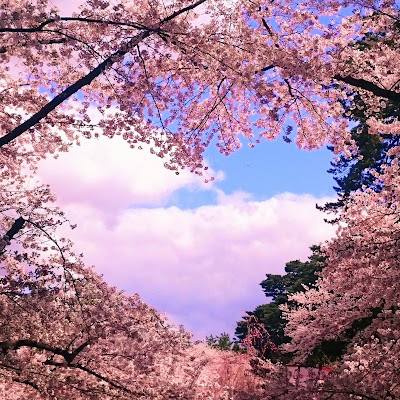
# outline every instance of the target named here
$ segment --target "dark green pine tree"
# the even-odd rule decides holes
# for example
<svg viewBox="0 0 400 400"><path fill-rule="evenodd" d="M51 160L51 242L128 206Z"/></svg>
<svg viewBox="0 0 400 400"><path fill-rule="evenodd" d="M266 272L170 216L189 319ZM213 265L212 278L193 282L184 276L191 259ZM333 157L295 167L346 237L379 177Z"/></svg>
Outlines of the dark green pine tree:
<svg viewBox="0 0 400 400"><path fill-rule="evenodd" d="M285 269L286 275L266 274L267 278L260 283L266 296L272 300L270 303L258 306L254 311L248 311L246 316L238 322L235 334L241 342L247 337L249 330L249 322L261 322L269 334L268 339L276 346L268 346L262 341L253 343L253 345L264 358L268 358L274 362L290 363L293 358L293 354L276 351L274 347L290 342L290 338L286 336L284 332L287 321L283 317L279 305L286 303L290 307L295 305L288 300L288 295L294 293L303 291L314 286L318 278L318 274L326 264L326 259L319 246L311 246L312 253L308 261L304 262L298 260L287 262ZM342 336L335 340L325 341L315 348L306 361L306 365L313 366L322 366L339 359L345 354L347 346L355 334L367 327L377 315L381 309L371 309L372 316L354 322L352 327L344 332Z"/></svg>
<svg viewBox="0 0 400 400"><path fill-rule="evenodd" d="M350 133L359 150L357 155L347 157L343 155L335 162L331 163L332 167L328 172L333 174L337 185L334 189L338 194L338 200L332 203L328 203L319 208L325 211L337 211L344 206L350 194L365 187L378 191L382 190L382 182L377 181L372 172L381 172L384 165L390 164L391 158L387 153L392 147L400 145L400 135L372 135L368 132L367 111L359 96L355 96L354 103L346 105L346 116L357 123ZM261 284L265 295L273 301L259 306L253 311L247 312L247 316L237 323L236 336L242 341L248 334L248 323L250 316L263 323L270 335L271 340L277 345L289 342L289 339L284 333L286 323L278 306L288 302L288 294L306 290L303 285L310 288L314 285L318 277L317 273L321 271L325 264L325 259L318 246L311 247L313 252L308 262L291 261L286 264L285 275L267 274L267 278ZM322 343L310 356L307 362L311 365L323 364L338 359L345 351L347 345L352 337L371 323L372 317L356 322L352 328L346 331L341 339ZM376 117L389 124L400 114L398 104L386 102L384 107ZM290 362L291 354L271 353L264 356L276 361ZM373 316L377 314L380 309L372 310Z"/></svg>
<svg viewBox="0 0 400 400"><path fill-rule="evenodd" d="M357 190L362 190L364 186L379 192L382 188L382 183L373 176L375 172L381 173L383 166L391 163L392 157L388 155L389 149L400 145L400 135L396 134L373 134L369 133L368 118L373 117L387 124L391 124L395 120L400 119L400 103L384 99L378 100L380 104L379 111L373 111L368 108L357 93L347 93L354 95L354 101L342 101L345 112L344 116L355 124L351 131L351 136L359 151L349 156L341 154L336 161L331 162L331 168L327 171L332 174L337 184L334 188L338 195L338 201L329 203L319 208L325 211L336 211L343 207L350 194ZM392 43L385 37L385 33L380 34L368 35L354 44L360 50L368 52L374 42L381 42L394 47L398 47L398 43ZM393 89L399 88L400 81ZM327 147L332 151L333 147Z"/></svg>
<svg viewBox="0 0 400 400"><path fill-rule="evenodd" d="M369 129L365 112L365 107L357 95L355 101L357 108L348 108L347 114L350 119L358 124L351 131L352 138L359 149L358 153L350 156L340 155L337 161L331 162L331 168L327 171L333 175L337 185L334 188L338 195L338 201L329 203L319 208L325 211L336 211L343 207L350 194L365 187L378 191L382 190L382 183L372 175L376 172L381 173L384 165L390 164L392 157L388 155L388 151L394 147L400 145L400 135L373 135L369 133ZM395 114L400 116L398 106L388 102L380 118L389 124ZM333 151L332 147L327 148Z"/></svg>
<svg viewBox="0 0 400 400"><path fill-rule="evenodd" d="M242 351L238 343L232 340L231 339L229 334L224 332L220 335L211 335L206 337L206 342L208 346L222 351L234 351L238 352Z"/></svg>
<svg viewBox="0 0 400 400"><path fill-rule="evenodd" d="M260 284L266 296L272 300L270 303L258 306L254 311L248 311L246 316L242 320L237 323L235 334L238 339L242 340L247 336L249 327L248 326L249 321L254 319L258 322L264 324L270 336L270 340L277 346L289 342L289 338L284 334L286 323L278 306L288 302L288 295L297 292L305 290L304 284L307 287L312 287L318 278L317 273L322 270L325 264L325 258L318 246L311 246L312 254L307 262L302 262L298 260L288 262L285 267L286 275L266 274L267 278L263 281ZM281 361L288 362L291 358L291 354L282 354L272 350L264 354L264 357L268 358L274 361Z"/></svg>
<svg viewBox="0 0 400 400"><path fill-rule="evenodd" d="M400 103L381 98L379 111L373 111L367 108L356 92L353 102L343 101L343 105L345 109L345 117L355 124L351 131L351 136L359 151L349 156L341 154L336 161L331 162L331 168L327 171L333 175L337 185L334 188L338 195L338 201L316 207L322 210L336 212L343 208L352 192L369 188L379 192L382 188L383 183L376 179L374 172L381 172L384 166L390 164L392 159L388 153L391 148L400 145L400 135L392 134L371 135L369 131L368 120L372 116L389 125L396 119L400 118ZM312 246L312 254L307 262L291 261L286 264L285 275L267 274L267 278L261 284L266 296L272 300L270 303L258 306L255 310L247 313L243 320L237 323L236 335L241 341L248 335L248 323L250 319L263 323L270 335L271 340L277 345L289 342L289 338L283 333L286 323L278 306L288 302L288 294L306 290L303 285L310 287L314 285L318 277L317 273L321 271L325 264L325 259L318 246ZM324 342L314 350L307 361L309 365L321 365L337 359L343 355L350 340L358 332L368 326L381 309L377 308L372 310L372 316L355 322L338 340ZM398 43L393 43L383 34L366 35L362 40L352 44L362 50L366 50L366 55L373 42L379 41L391 46L398 46ZM276 361L290 362L291 354L269 353L264 356ZM396 29L400 29L400 23L396 22ZM399 89L400 81L396 86L391 89Z"/></svg>

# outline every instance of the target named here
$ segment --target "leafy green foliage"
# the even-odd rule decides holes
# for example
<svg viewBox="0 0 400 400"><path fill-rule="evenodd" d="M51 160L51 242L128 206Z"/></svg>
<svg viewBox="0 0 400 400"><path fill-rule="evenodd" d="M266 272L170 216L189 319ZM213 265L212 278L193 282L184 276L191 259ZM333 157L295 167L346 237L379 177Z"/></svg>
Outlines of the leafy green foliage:
<svg viewBox="0 0 400 400"><path fill-rule="evenodd" d="M368 118L373 117L387 124L391 123L400 116L400 103L385 99L379 100L380 106L377 110L371 110L362 100L361 96L357 93L347 93L355 95L353 101L344 100L341 102L345 109L344 116L356 124L351 131L351 137L357 147L358 151L350 155L341 154L336 160L332 162L328 173L332 173L337 184L334 188L339 197L337 201L325 204L321 209L325 211L335 211L344 206L346 200L352 192L368 187L378 192L382 190L382 183L374 177L374 173L381 173L384 165L390 164L392 157L388 155L388 151L400 144L400 136L396 134L371 134L369 131ZM372 47L372 43L377 42L397 48L398 44L386 38L384 33L380 34L367 34L363 39L351 45L362 51L367 51ZM327 147L333 152L333 147Z"/></svg>
<svg viewBox="0 0 400 400"><path fill-rule="evenodd" d="M314 286L318 278L318 274L325 266L326 259L321 251L319 246L311 246L312 253L308 261L304 262L298 260L287 262L285 269L286 275L267 274L267 278L260 283L266 296L273 299L270 303L261 305L255 308L255 310L247 313L243 320L237 323L236 335L240 340L244 340L248 334L248 323L250 318L255 318L258 322L263 324L267 330L273 343L277 346L289 342L290 338L284 334L286 322L279 307L282 304L286 303L290 306L294 306L288 300L288 295L294 293L304 291L309 288ZM306 364L310 366L325 365L341 358L346 351L348 345L353 337L369 325L381 309L371 309L371 316L354 322L353 326L349 329L345 331L341 337L335 340L325 341L315 348L311 355L307 359ZM264 357L276 362L289 363L292 359L293 355L290 353L283 353L270 350L264 353Z"/></svg>
<svg viewBox="0 0 400 400"><path fill-rule="evenodd" d="M293 293L304 291L304 285L308 287L312 286L315 282L317 278L316 273L322 270L325 262L325 258L321 251L319 246L311 246L312 253L308 260L310 261L302 262L300 260L290 261L286 263L285 270L286 274L284 275L267 274L267 279L266 279L260 283L266 296L271 298L279 304L287 301L287 295ZM280 297L284 297L281 300Z"/></svg>
<svg viewBox="0 0 400 400"><path fill-rule="evenodd" d="M288 343L289 339L284 333L286 322L279 307L280 305L288 302L288 295L295 292L304 291L306 287L312 287L315 283L318 277L317 273L322 270L325 264L325 258L321 251L319 246L311 246L312 253L308 261L304 262L298 260L287 262L285 269L286 275L266 274L267 278L260 283L266 296L272 298L270 303L258 306L254 311L248 311L246 316L237 325L235 334L240 340L244 340L248 334L248 324L249 318L255 317L258 322L264 324L268 332L273 343L277 346ZM287 362L291 360L291 355L278 353L272 351L264 355L274 361L280 361Z"/></svg>
<svg viewBox="0 0 400 400"><path fill-rule="evenodd" d="M219 335L211 335L206 337L206 342L208 346L217 349L224 351L234 351L238 352L242 350L238 343L231 340L230 336L229 334L224 332L225 333L223 333Z"/></svg>
<svg viewBox="0 0 400 400"><path fill-rule="evenodd" d="M331 210L335 211L341 208L352 192L368 187L378 192L382 189L382 182L376 179L374 173L381 173L383 166L391 163L391 157L387 155L390 149L400 144L400 137L397 135L371 135L368 131L368 126L364 116L358 115L361 111L359 110L353 117L359 121L359 124L351 130L352 137L359 150L359 154L348 156L342 155L335 161L331 162L332 167L327 171L333 175L337 185L334 188L338 195L338 200L324 205L321 209L325 211Z"/></svg>
<svg viewBox="0 0 400 400"><path fill-rule="evenodd" d="M377 316L382 310L382 308L378 307L376 308L371 308L371 315L367 317L354 321L351 327L344 332L340 337L335 340L323 341L320 345L316 347L307 359L306 364L310 366L321 365L326 365L339 359L346 353L347 347L351 342L355 335L361 332L370 325Z"/></svg>

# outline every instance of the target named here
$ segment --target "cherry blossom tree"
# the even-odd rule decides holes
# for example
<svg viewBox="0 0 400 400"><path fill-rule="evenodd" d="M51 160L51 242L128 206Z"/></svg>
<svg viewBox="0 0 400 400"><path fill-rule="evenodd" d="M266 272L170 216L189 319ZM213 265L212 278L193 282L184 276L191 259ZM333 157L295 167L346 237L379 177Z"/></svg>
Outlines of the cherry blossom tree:
<svg viewBox="0 0 400 400"><path fill-rule="evenodd" d="M357 394L361 398L380 399L399 398L399 329L399 291L398 284L399 250L399 221L400 187L398 157L391 165L385 166L383 174L377 176L384 184L382 191L378 193L370 189L364 192L355 192L342 215L337 237L325 247L328 263L322 272L318 286L303 293L294 294L291 298L298 306L288 314L288 332L292 338L290 349L297 352L298 360L303 360L322 342L348 336L356 326L362 326L348 342L347 354L336 366L334 386L330 390L344 395Z"/></svg>
<svg viewBox="0 0 400 400"><path fill-rule="evenodd" d="M356 89L366 109L371 134L399 133L398 114L381 121L380 111L400 101L398 64L399 14L393 1L253 1L180 0L168 2L87 0L76 14L62 15L45 0L6 0L2 3L0 23L0 229L1 233L0 324L0 387L8 398L127 398L211 398L212 377L201 377L202 366L185 333L168 327L156 311L141 302L137 296L126 296L109 287L73 253L70 241L56 239L55 229L67 219L55 206L48 186L28 186L38 160L50 154L56 155L86 137L121 135L131 147L147 146L153 153L165 159L165 167L177 172L184 167L201 174L204 149L214 140L222 153L229 154L240 147L243 140L252 146L258 141L297 131L296 144L308 150L331 142L337 152L356 152L342 111ZM256 368L266 381L262 398L332 398L399 399L398 378L398 216L399 194L398 147L393 147L392 162L377 179L385 181L384 191L353 194L343 212L337 238L327 245L328 265L324 270L317 288L293 296L299 307L289 314L288 333L293 337L292 349L302 360L322 341L338 337L355 322L375 316L364 330L352 339L346 356L322 382L317 378L300 387L292 386L282 366L259 360ZM370 37L367 49L360 50L358 42Z"/></svg>
<svg viewBox="0 0 400 400"><path fill-rule="evenodd" d="M88 1L73 15L63 16L45 0L33 2L23 0L3 3L0 28L1 138L3 174L14 174L22 161L32 163L47 154L67 150L68 146L84 137L122 135L132 147L144 143L150 146L150 151L166 159L166 167L176 170L185 166L197 171L202 164L202 153L214 137L222 153L229 154L240 146L240 133L251 146L261 138L270 139L297 126L297 143L301 148L314 148L330 141L338 151L349 148L351 140L342 116L343 108L339 100L349 99L348 86L356 87L371 113L384 106L386 99L398 102L396 64L397 48L389 44L398 40L397 18L393 2L366 1L356 2L327 1L306 3L249 1L244 0L229 2L202 0L164 3L154 1L110 3L106 1ZM353 44L367 33L380 34L384 31L383 39L372 42L368 51L362 51ZM353 7L351 15L324 24L323 18L333 17L347 6ZM379 124L372 116L371 125Z"/></svg>
<svg viewBox="0 0 400 400"><path fill-rule="evenodd" d="M287 350L297 352L297 362L303 362L323 343L342 339L347 342L347 354L331 366L332 374L321 379L311 379L305 384L297 386L290 383L288 368L259 360L255 370L266 379L264 398L357 399L399 399L398 361L399 357L398 339L398 281L397 272L399 264L398 244L399 202L399 169L398 165L399 147L395 146L389 150L390 163L379 174L373 172L381 191L366 190L354 193L344 205L339 216L339 227L337 237L325 247L328 265L322 272L317 288L293 295L290 300L298 306L292 310L286 309L288 321L287 333L293 339ZM375 97L371 90L368 111L370 117L368 123L371 134L398 134L398 99L388 97L397 108L383 119L379 116L388 103ZM398 23L371 28L370 46L367 51L382 49L381 55L397 51L390 38L392 34L398 35ZM363 23L370 19L377 21L383 9L376 9L374 15L363 19ZM396 68L389 68L384 76L396 75ZM398 21L398 13L393 8L389 17ZM344 80L334 75L336 80L351 83L351 79ZM385 87L396 88L397 80ZM382 84L384 78L374 77ZM373 56L372 67L376 60Z"/></svg>
<svg viewBox="0 0 400 400"><path fill-rule="evenodd" d="M172 398L179 393L186 397L189 386L179 384L179 379L166 381L168 373L173 374L173 365L184 356L184 350L188 345L188 337L182 332L171 330L155 310L142 303L137 296L126 296L109 286L91 270L83 266L81 259L72 253L69 242L54 240L42 226L20 216L9 230L7 239L15 242L12 249L4 248L1 257L0 300L1 317L0 326L0 389L4 398L32 399L75 398Z"/></svg>
<svg viewBox="0 0 400 400"><path fill-rule="evenodd" d="M215 400L242 399L257 388L253 377L243 378L243 371L251 369L247 357L232 353L228 362L222 352L214 351L211 358L207 348L190 343L190 335L182 329L175 329L155 310L141 301L138 295L128 296L111 287L91 269L84 266L81 257L74 254L68 241L57 241L44 229L33 221L19 217L8 231L8 239L13 241L13 246L7 243L1 256L0 301L0 396L9 399L116 399L168 399ZM235 375L242 376L240 383L248 383L247 387L233 387L232 379L223 374L221 366L240 361L240 366ZM26 225L33 225L33 231L26 230Z"/></svg>

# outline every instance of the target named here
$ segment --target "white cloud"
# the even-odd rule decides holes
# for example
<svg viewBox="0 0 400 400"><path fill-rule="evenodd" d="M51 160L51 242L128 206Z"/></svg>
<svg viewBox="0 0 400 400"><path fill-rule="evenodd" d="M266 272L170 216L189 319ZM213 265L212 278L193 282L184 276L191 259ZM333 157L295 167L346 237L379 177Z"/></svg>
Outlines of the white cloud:
<svg viewBox="0 0 400 400"><path fill-rule="evenodd" d="M198 335L216 333L220 330L233 329L235 323L246 311L265 301L259 283L267 273L282 273L286 261L294 259L305 259L309 252L308 247L332 236L333 228L322 221L323 217L315 208L315 202L322 203L326 199L317 199L311 196L286 193L261 202L244 201L240 204L235 204L236 198L230 204L226 198L223 204L205 206L190 210L183 210L175 207L146 209L140 208L121 211L113 227L108 226L102 213L94 207L69 204L66 209L72 220L78 222L78 227L73 233L73 238L78 248L85 252L87 263L95 265L108 281L129 292L139 292L147 302L172 315L174 320L183 322L188 329L196 331Z"/></svg>
<svg viewBox="0 0 400 400"><path fill-rule="evenodd" d="M305 259L309 253L308 247L331 237L333 233L333 227L323 222L323 215L314 208L316 203L321 204L330 199L316 198L310 195L281 194L264 201L253 201L249 193L239 192L228 195L212 185L204 183L202 178L185 171L179 176L163 168L161 160L145 151L130 150L122 141L103 138L99 141L91 140L63 155L57 160L46 160L41 163L39 171L43 180L51 184L71 222L78 224L78 228L66 234L75 242L77 252L84 252L87 265L95 265L97 270L104 274L107 281L130 293L138 292L147 302L170 315L172 320L183 323L187 329L195 331L197 337L234 329L235 323L245 312L264 302L265 298L259 285L267 273L283 273L285 262L295 259ZM212 190L217 193L217 204L188 209L162 206L179 188L197 191ZM144 209L143 203L153 207ZM210 172L218 176L224 174Z"/></svg>
<svg viewBox="0 0 400 400"><path fill-rule="evenodd" d="M157 205L163 203L178 189L185 188L196 190L211 190L213 185L204 183L204 177L200 177L185 170L180 172L178 176L163 167L163 160L149 153L145 147L143 150L131 149L119 136L112 139L102 137L98 139L82 140L81 146L73 146L68 153L61 154L58 160L48 159L40 163L39 174L46 182L51 184L54 190L58 195L62 203L68 203L72 202L90 204L104 210L111 211L137 204ZM209 170L207 176L215 176L217 181L223 179L223 173Z"/></svg>

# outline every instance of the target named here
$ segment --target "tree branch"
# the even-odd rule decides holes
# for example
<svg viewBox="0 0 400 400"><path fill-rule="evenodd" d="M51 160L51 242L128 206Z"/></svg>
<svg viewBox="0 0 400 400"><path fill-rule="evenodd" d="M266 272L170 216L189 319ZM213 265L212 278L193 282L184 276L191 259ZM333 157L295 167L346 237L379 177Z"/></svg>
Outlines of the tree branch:
<svg viewBox="0 0 400 400"><path fill-rule="evenodd" d="M180 15L195 8L207 0L198 0L198 1L173 13L161 21L156 28L144 28L144 31L136 35L128 42L122 45L120 49L116 51L86 75L78 80L55 97L35 114L16 128L0 138L0 147L1 147L9 143L31 128L48 115L48 114L83 87L88 85L97 77L112 66L116 62L122 59L132 48L136 46L146 38L159 31L163 24L170 21ZM42 29L43 25L49 23L49 20L36 27Z"/></svg>
<svg viewBox="0 0 400 400"><path fill-rule="evenodd" d="M79 369L86 372L87 373L94 376L99 379L106 382L111 386L115 388L123 391L128 393L132 393L132 391L125 387L100 374L82 365L78 364L72 364L71 367ZM145 395L142 392L141 395Z"/></svg>
<svg viewBox="0 0 400 400"><path fill-rule="evenodd" d="M25 219L23 217L19 217L18 219L14 221L13 225L11 227L4 236L0 240L0 254L3 252L4 248L8 245L10 240L22 229L25 223Z"/></svg>
<svg viewBox="0 0 400 400"><path fill-rule="evenodd" d="M25 221L26 220L22 217L19 217L19 218L15 220L12 226L8 231L6 234L9 240L13 239L14 236L23 228Z"/></svg>
<svg viewBox="0 0 400 400"><path fill-rule="evenodd" d="M380 97L386 98L394 102L399 103L400 101L400 93L395 91L382 88L371 82L363 79L359 79L349 76L343 76L336 74L333 78L337 80L348 84L352 86L360 88L368 91Z"/></svg>
<svg viewBox="0 0 400 400"><path fill-rule="evenodd" d="M111 25L123 26L127 26L132 27L138 29L147 29L145 25L140 24L117 21L105 20L89 18L79 17L61 17L57 19L49 19L43 22L36 27L28 28L14 28L10 27L0 28L0 33L6 32L17 33L24 33L43 32L43 29L45 26L57 21L66 21L79 22L100 24Z"/></svg>
<svg viewBox="0 0 400 400"><path fill-rule="evenodd" d="M5 354L10 350L17 350L22 347L28 347L48 351L54 354L62 356L69 366L78 354L82 351L89 345L88 341L83 343L79 346L73 351L69 352L58 347L54 347L42 342L37 341L28 339L23 339L15 341L6 341L0 342L0 348Z"/></svg>
<svg viewBox="0 0 400 400"><path fill-rule="evenodd" d="M40 394L41 392L39 388L35 383L30 381L26 379L24 380L16 378L13 378L13 381L19 383L27 385L33 388L39 392Z"/></svg>
<svg viewBox="0 0 400 400"><path fill-rule="evenodd" d="M88 85L97 77L111 66L115 62L119 60L134 46L152 34L152 31L146 31L137 35L132 39L121 49L115 52L87 74L78 80L55 97L35 114L16 128L0 138L0 147L10 142L31 128L39 122L58 106L78 91L83 87Z"/></svg>
<svg viewBox="0 0 400 400"><path fill-rule="evenodd" d="M48 351L54 354L60 355L66 359L72 356L68 352L60 348L50 346L44 343L33 340L27 339L21 339L23 340L11 341L6 341L0 342L0 349L2 349L3 353L6 353L10 350L17 350L22 347L27 347L39 349Z"/></svg>
<svg viewBox="0 0 400 400"><path fill-rule="evenodd" d="M45 26L58 20L52 18L43 22L37 26L36 27L26 28L12 28L10 27L0 28L0 33L7 32L26 33L40 32Z"/></svg>

